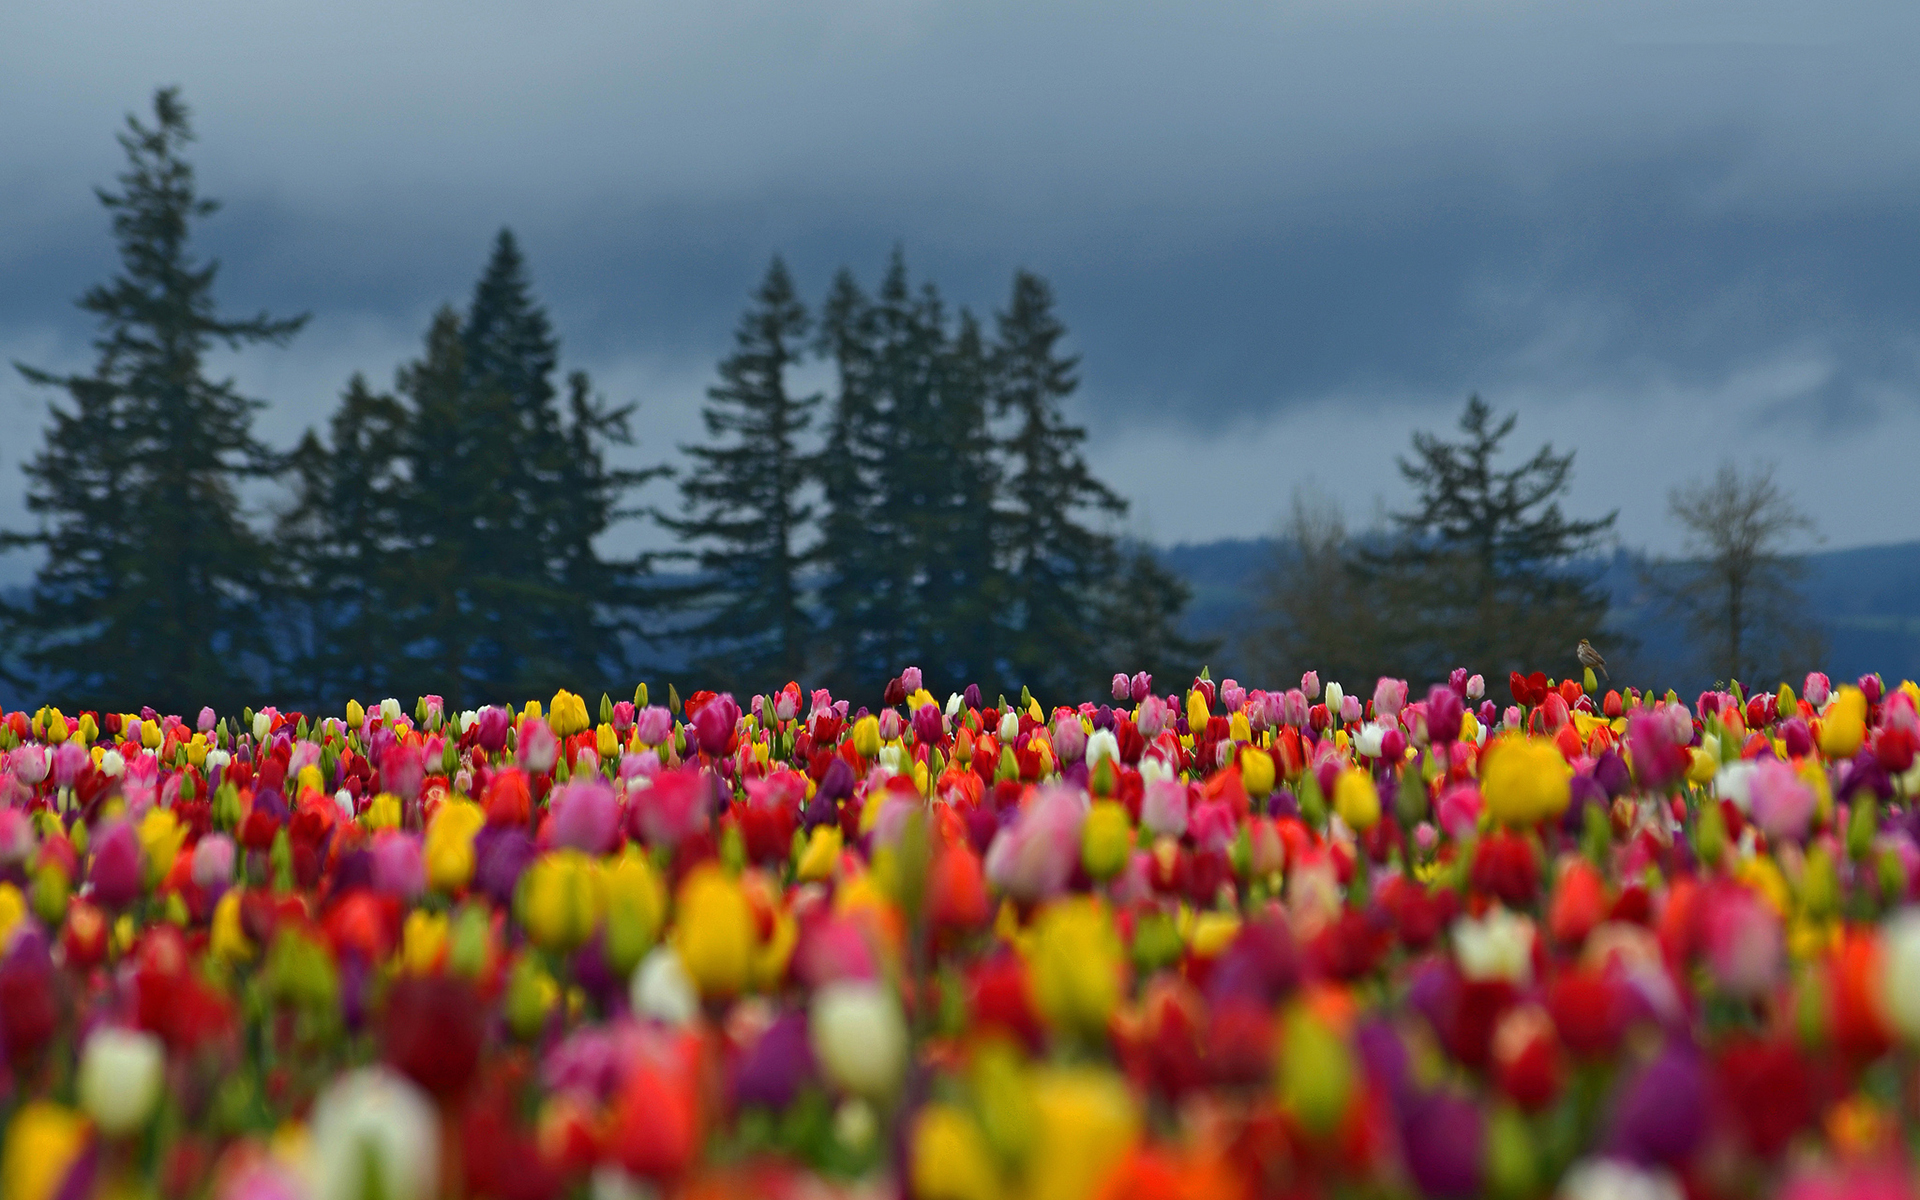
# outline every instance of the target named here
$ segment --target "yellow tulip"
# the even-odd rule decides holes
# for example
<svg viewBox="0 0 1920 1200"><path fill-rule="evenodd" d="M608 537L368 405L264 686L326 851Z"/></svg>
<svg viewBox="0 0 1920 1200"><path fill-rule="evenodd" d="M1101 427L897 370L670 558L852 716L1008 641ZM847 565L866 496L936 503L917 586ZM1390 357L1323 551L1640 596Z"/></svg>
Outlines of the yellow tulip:
<svg viewBox="0 0 1920 1200"><path fill-rule="evenodd" d="M248 962L254 957L255 949L244 931L241 921L241 889L235 888L225 892L215 906L209 942L209 952L214 958L229 963Z"/></svg>
<svg viewBox="0 0 1920 1200"><path fill-rule="evenodd" d="M591 724L584 699L579 695L561 689L552 698L552 708L549 724L556 736L565 738L588 729Z"/></svg>
<svg viewBox="0 0 1920 1200"><path fill-rule="evenodd" d="M35 1100L27 1103L13 1113L5 1141L4 1157L0 1159L0 1195L7 1200L47 1200L56 1194L88 1141L89 1122L78 1113L49 1101Z"/></svg>
<svg viewBox="0 0 1920 1200"><path fill-rule="evenodd" d="M1092 897L1058 901L1043 911L1036 924L1033 947L1029 961L1034 997L1044 1017L1057 1029L1081 1033L1095 1039L1104 1035L1109 1018L1120 1002L1123 984L1124 952L1104 903Z"/></svg>
<svg viewBox="0 0 1920 1200"><path fill-rule="evenodd" d="M1131 1091L1117 1074L1096 1068L1056 1068L1035 1072L1032 1094L1037 1126L1026 1173L1027 1195L1034 1200L1088 1200L1133 1146L1140 1132L1140 1117Z"/></svg>
<svg viewBox="0 0 1920 1200"><path fill-rule="evenodd" d="M370 801L366 810L361 816L361 822L369 830L397 829L401 823L402 813L401 801L397 795L384 792L378 794Z"/></svg>
<svg viewBox="0 0 1920 1200"><path fill-rule="evenodd" d="M7 945L13 930L26 915L27 905L25 897L18 887L10 883L0 883L0 946Z"/></svg>
<svg viewBox="0 0 1920 1200"><path fill-rule="evenodd" d="M606 870L607 914L606 957L616 972L623 976L630 973L656 941L665 918L666 900L663 886L649 859L636 848L630 847Z"/></svg>
<svg viewBox="0 0 1920 1200"><path fill-rule="evenodd" d="M911 1139L912 1155L911 1173L914 1193L929 1200L997 1200L1004 1193L994 1156L976 1121L963 1110L951 1104L933 1103L922 1108L915 1121Z"/></svg>
<svg viewBox="0 0 1920 1200"><path fill-rule="evenodd" d="M1249 796L1257 798L1266 796L1272 791L1277 776L1272 756L1267 751L1251 746L1246 746L1239 753L1239 767L1243 785Z"/></svg>
<svg viewBox="0 0 1920 1200"><path fill-rule="evenodd" d="M872 758L878 755L880 747L880 739L878 721L876 717L870 715L855 721L851 733L855 750L865 758Z"/></svg>
<svg viewBox="0 0 1920 1200"><path fill-rule="evenodd" d="M1187 708L1188 727L1194 736L1198 736L1206 727L1210 714L1204 694L1197 688L1188 693Z"/></svg>
<svg viewBox="0 0 1920 1200"><path fill-rule="evenodd" d="M1553 742L1536 738L1505 738L1492 747L1482 766L1482 790L1490 817L1509 826L1529 826L1564 812L1570 801L1570 769Z"/></svg>
<svg viewBox="0 0 1920 1200"><path fill-rule="evenodd" d="M404 971L417 974L426 974L435 970L445 958L449 942L449 923L445 914L416 909L409 913L403 925L400 958Z"/></svg>
<svg viewBox="0 0 1920 1200"><path fill-rule="evenodd" d="M837 825L823 824L815 827L799 856L795 871L796 878L805 882L823 881L831 877L838 866L843 846L842 832Z"/></svg>
<svg viewBox="0 0 1920 1200"><path fill-rule="evenodd" d="M746 986L753 963L755 925L749 904L741 885L716 865L710 864L694 869L682 885L678 896L675 946L688 977L705 998L724 998L736 995Z"/></svg>
<svg viewBox="0 0 1920 1200"><path fill-rule="evenodd" d="M1345 824L1358 833L1364 833L1380 822L1381 806L1377 789L1369 773L1359 766L1348 766L1336 779L1334 801L1335 810Z"/></svg>
<svg viewBox="0 0 1920 1200"><path fill-rule="evenodd" d="M1690 757L1687 775L1688 782L1697 785L1703 785L1712 780L1717 772L1719 764L1718 755L1711 750L1701 747L1695 747L1690 750Z"/></svg>
<svg viewBox="0 0 1920 1200"><path fill-rule="evenodd" d="M1093 803L1082 826L1082 861L1089 876L1096 880L1105 880L1119 873L1130 859L1133 846L1133 829L1126 807L1115 801L1104 800Z"/></svg>
<svg viewBox="0 0 1920 1200"><path fill-rule="evenodd" d="M137 828L137 834L145 860L145 877L149 887L157 885L172 868L189 830L180 824L172 809L156 807L149 810Z"/></svg>
<svg viewBox="0 0 1920 1200"><path fill-rule="evenodd" d="M597 927L605 910L605 891L598 864L582 852L569 848L546 853L529 866L519 883L518 894L521 921L534 943L544 948L568 953L586 941Z"/></svg>
<svg viewBox="0 0 1920 1200"><path fill-rule="evenodd" d="M1822 753L1830 760L1850 759L1858 752L1865 739L1867 702L1860 689L1851 685L1845 685L1837 689L1822 721L1819 740Z"/></svg>
<svg viewBox="0 0 1920 1200"><path fill-rule="evenodd" d="M429 885L442 893L453 894L468 886L475 868L474 839L485 823L484 811L472 801L450 798L441 802L428 826L422 850Z"/></svg>

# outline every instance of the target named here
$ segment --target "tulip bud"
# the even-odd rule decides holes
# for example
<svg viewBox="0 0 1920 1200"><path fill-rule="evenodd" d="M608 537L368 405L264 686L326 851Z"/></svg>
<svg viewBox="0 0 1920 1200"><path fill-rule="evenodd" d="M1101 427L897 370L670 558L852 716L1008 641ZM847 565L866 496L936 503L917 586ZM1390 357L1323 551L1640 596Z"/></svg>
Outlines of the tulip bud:
<svg viewBox="0 0 1920 1200"><path fill-rule="evenodd" d="M1124 673L1117 673L1112 677L1111 686L1111 693L1114 700L1119 701L1126 701L1130 695L1130 682L1128 676Z"/></svg>

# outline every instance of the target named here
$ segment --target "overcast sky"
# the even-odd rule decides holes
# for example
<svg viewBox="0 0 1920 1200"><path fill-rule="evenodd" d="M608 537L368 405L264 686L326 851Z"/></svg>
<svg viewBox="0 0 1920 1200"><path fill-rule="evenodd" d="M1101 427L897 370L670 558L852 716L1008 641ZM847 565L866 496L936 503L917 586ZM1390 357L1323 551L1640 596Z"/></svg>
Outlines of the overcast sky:
<svg viewBox="0 0 1920 1200"><path fill-rule="evenodd" d="M611 398L640 401L645 458L695 436L701 392L768 257L783 253L812 297L844 263L872 282L894 243L955 302L991 312L1022 265L1051 279L1085 369L1077 404L1095 465L1134 503L1128 529L1161 542L1270 533L1301 485L1338 500L1355 524L1407 498L1392 464L1413 429L1449 426L1470 390L1522 413L1516 451L1547 441L1577 450L1574 510L1620 509L1624 542L1670 550L1666 491L1725 458L1772 461L1831 546L1920 538L1912 479L1920 435L1920 14L1911 0L1688 0L1073 4L823 0L807 4L334 0L319 4L10 0L0 38L0 356L61 369L87 365L89 328L70 301L113 267L105 216L90 193L120 168L113 132L159 83L179 84L196 117L201 188L226 203L199 243L222 258L225 307L314 314L291 348L249 350L231 369L272 406L261 427L282 445L325 416L352 370L386 382L442 302L464 300L500 225L518 232L572 365L588 368ZM0 521L22 521L17 463L35 444L46 401L9 374L0 385Z"/></svg>

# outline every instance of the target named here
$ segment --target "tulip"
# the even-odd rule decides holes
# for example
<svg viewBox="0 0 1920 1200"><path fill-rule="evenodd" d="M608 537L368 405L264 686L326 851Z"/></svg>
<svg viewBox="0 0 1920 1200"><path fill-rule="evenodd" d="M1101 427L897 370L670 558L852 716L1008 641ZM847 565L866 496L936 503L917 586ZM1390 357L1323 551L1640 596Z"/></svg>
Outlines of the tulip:
<svg viewBox="0 0 1920 1200"><path fill-rule="evenodd" d="M1365 833L1380 821L1381 807L1379 795L1371 776L1362 768L1355 766L1340 772L1334 788L1334 809L1345 824L1356 832Z"/></svg>
<svg viewBox="0 0 1920 1200"><path fill-rule="evenodd" d="M592 855L606 854L617 843L619 814L612 786L606 779L596 773L563 786L550 803L550 813L545 832L554 845L574 848Z"/></svg>
<svg viewBox="0 0 1920 1200"><path fill-rule="evenodd" d="M1354 1059L1345 1041L1316 1014L1297 1004L1284 1017L1276 1083L1281 1101L1307 1131L1319 1137L1330 1134L1346 1112L1356 1083Z"/></svg>
<svg viewBox="0 0 1920 1200"><path fill-rule="evenodd" d="M88 878L92 885L95 900L106 907L114 909L124 908L139 896L142 881L140 844L134 829L126 820L112 823L93 840L91 865Z"/></svg>
<svg viewBox="0 0 1920 1200"><path fill-rule="evenodd" d="M440 1139L437 1114L430 1100L404 1076L384 1067L363 1068L336 1078L315 1101L308 1127L315 1200L427 1200L438 1192Z"/></svg>
<svg viewBox="0 0 1920 1200"><path fill-rule="evenodd" d="M992 1148L975 1120L962 1109L951 1104L937 1103L925 1106L916 1117L911 1139L913 1157L910 1171L914 1194L929 1200L998 1200L1003 1191ZM1125 696L1126 676L1115 675L1116 699Z"/></svg>
<svg viewBox="0 0 1920 1200"><path fill-rule="evenodd" d="M477 862L475 847L476 837L486 823L486 816L479 806L467 800L450 799L441 803L428 825L423 851L428 884L442 893L454 894L465 888L474 876Z"/></svg>
<svg viewBox="0 0 1920 1200"><path fill-rule="evenodd" d="M1569 768L1557 748L1550 741L1534 738L1518 738L1503 740L1490 749L1483 765L1481 788L1489 812L1495 820L1511 826L1530 826L1563 813L1570 802Z"/></svg>
<svg viewBox="0 0 1920 1200"><path fill-rule="evenodd" d="M909 1048L905 1020L897 999L886 986L873 981L843 980L825 984L814 991L809 1011L810 1044L814 1055L828 1079L848 1092L876 1101L892 1096L905 1070Z"/></svg>
<svg viewBox="0 0 1920 1200"><path fill-rule="evenodd" d="M649 860L636 849L631 848L605 871L607 906L605 951L610 968L622 975L630 974L657 939L665 917L666 899L664 890Z"/></svg>
<svg viewBox="0 0 1920 1200"><path fill-rule="evenodd" d="M404 900L414 900L426 891L427 884L427 869L423 858L421 840L417 835L388 830L376 834L371 845L373 886L378 890Z"/></svg>
<svg viewBox="0 0 1920 1200"><path fill-rule="evenodd" d="M1836 761L1853 758L1864 742L1866 733L1867 697L1858 687L1842 686L1833 696L1831 704L1824 713L1819 736L1821 752L1830 760Z"/></svg>
<svg viewBox="0 0 1920 1200"><path fill-rule="evenodd" d="M1098 881L1110 879L1126 866L1132 854L1132 826L1124 805L1111 801L1102 801L1092 805L1082 826L1082 862L1089 876Z"/></svg>
<svg viewBox="0 0 1920 1200"><path fill-rule="evenodd" d="M540 857L526 871L519 884L519 906L521 920L532 940L542 948L569 953L585 942L598 925L605 908L604 881L600 878L599 865L576 849L560 849Z"/></svg>
<svg viewBox="0 0 1920 1200"><path fill-rule="evenodd" d="M0 1194L8 1200L51 1200L80 1190L65 1187L87 1145L88 1129L85 1117L43 1099L25 1102L11 1114L5 1136L4 1153L0 1157Z"/></svg>
<svg viewBox="0 0 1920 1200"><path fill-rule="evenodd" d="M143 1031L103 1026L91 1033L82 1049L76 1088L81 1106L102 1132L114 1137L129 1136L145 1124L157 1108L163 1085L165 1050L159 1038Z"/></svg>
<svg viewBox="0 0 1920 1200"><path fill-rule="evenodd" d="M676 904L676 946L682 966L701 995L710 999L730 998L744 989L748 981L755 939L754 920L746 895L738 883L715 866L707 865L695 869L682 884Z"/></svg>
<svg viewBox="0 0 1920 1200"><path fill-rule="evenodd" d="M669 945L662 945L649 952L632 974L630 981L630 1004L636 1014L676 1026L691 1024L699 1015L699 996L676 951Z"/></svg>
<svg viewBox="0 0 1920 1200"><path fill-rule="evenodd" d="M1105 906L1095 899L1062 900L1045 909L1036 924L1031 964L1034 997L1042 1014L1056 1030L1096 1038L1104 1034L1107 1021L1120 1002L1124 973L1124 953Z"/></svg>
<svg viewBox="0 0 1920 1200"><path fill-rule="evenodd" d="M551 728L546 722L534 718L520 722L516 752L519 766L534 774L543 774L551 770L558 757L559 749L558 742Z"/></svg>

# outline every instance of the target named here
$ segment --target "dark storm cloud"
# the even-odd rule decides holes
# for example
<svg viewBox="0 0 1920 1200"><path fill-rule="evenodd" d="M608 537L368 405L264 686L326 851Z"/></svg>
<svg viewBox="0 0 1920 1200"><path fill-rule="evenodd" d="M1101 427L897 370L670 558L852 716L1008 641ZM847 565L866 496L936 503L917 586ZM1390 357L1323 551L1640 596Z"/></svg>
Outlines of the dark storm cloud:
<svg viewBox="0 0 1920 1200"><path fill-rule="evenodd" d="M1162 538L1265 529L1302 470L1269 454L1258 501L1223 513L1164 484L1184 459L1361 432L1381 443L1323 485L1354 507L1395 488L1391 460L1409 428L1445 422L1475 388L1528 413L1527 431L1582 447L1583 475L1655 497L1716 451L1802 463L1802 492L1839 540L1920 534L1920 518L1884 512L1862 526L1822 484L1859 446L1914 430L1920 264L1920 148L1914 144L1916 19L1909 5L1681 2L1585 10L1530 2L997 6L885 3L820 5L335 5L296 12L242 5L29 7L0 55L1 152L0 351L80 364L87 330L66 303L110 266L103 215L87 196L116 169L111 128L153 81L180 81L199 118L201 179L228 207L207 229L230 308L314 311L315 323L294 348L237 363L242 381L274 399L276 435L318 418L354 367L384 381L438 303L462 299L499 224L520 232L572 359L647 405L657 446L692 436L700 385L769 254L783 252L814 295L843 263L871 282L895 242L956 301L991 310L1017 264L1052 278L1082 353L1094 450ZM1686 456L1649 454L1630 434L1672 441L1704 412L1728 434ZM1635 541L1661 540L1659 505L1630 505L1622 520Z"/></svg>

